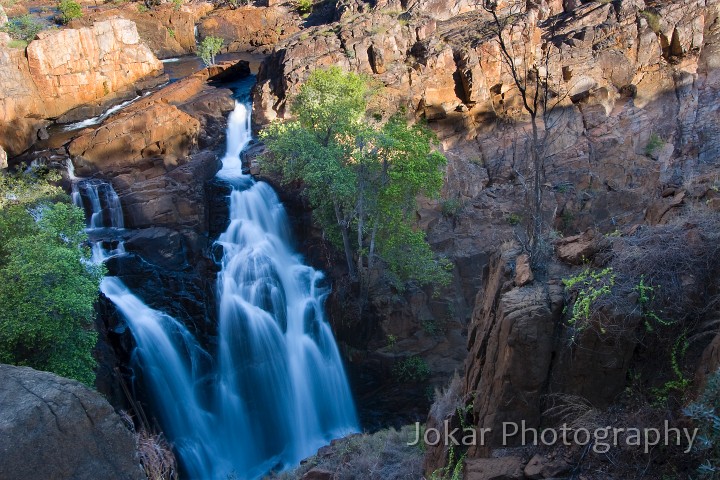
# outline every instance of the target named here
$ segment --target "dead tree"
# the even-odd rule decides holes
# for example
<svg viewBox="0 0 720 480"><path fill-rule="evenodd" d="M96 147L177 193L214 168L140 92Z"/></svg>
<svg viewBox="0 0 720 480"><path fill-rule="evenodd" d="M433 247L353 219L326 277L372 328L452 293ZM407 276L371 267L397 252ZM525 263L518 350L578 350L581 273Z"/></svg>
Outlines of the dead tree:
<svg viewBox="0 0 720 480"><path fill-rule="evenodd" d="M550 115L553 109L559 102L550 103L553 94L549 87L549 65L551 48L549 42L545 43L540 58L536 59L534 53L529 51L529 41L522 42L522 51L516 51L511 31L523 20L520 12L513 12L512 8L501 17L498 12L498 1L482 0L482 8L491 15L490 30L499 47L501 63L506 67L521 98L524 111L529 115L531 127L530 141L531 191L531 202L532 218L527 227L528 241L526 247L530 254L533 266L537 267L542 260L542 249L543 221L542 214L544 171L544 165L550 120ZM532 25L526 24L521 32L525 36L531 35Z"/></svg>

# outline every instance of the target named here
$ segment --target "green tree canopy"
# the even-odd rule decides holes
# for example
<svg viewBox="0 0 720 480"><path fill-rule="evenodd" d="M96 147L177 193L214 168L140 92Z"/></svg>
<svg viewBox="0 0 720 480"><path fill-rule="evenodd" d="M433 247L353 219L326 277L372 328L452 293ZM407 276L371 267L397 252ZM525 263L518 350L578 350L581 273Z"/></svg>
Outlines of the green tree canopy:
<svg viewBox="0 0 720 480"><path fill-rule="evenodd" d="M209 36L204 38L198 47L197 54L202 60L207 67L211 66L215 64L216 55L219 53L222 48L224 41L222 38L211 36Z"/></svg>
<svg viewBox="0 0 720 480"><path fill-rule="evenodd" d="M446 284L449 280L446 263L435 256L427 243L423 232L415 228L416 199L418 195L437 196L442 185L445 158L432 148L437 139L430 130L420 125L409 126L403 117L398 115L383 123L367 116L367 103L372 91L363 77L332 67L326 70L314 70L291 105L295 120L286 122L274 122L260 133L270 153L263 160L264 166L280 174L284 182L302 181L318 221L330 239L343 248L350 274L365 279L376 269L378 259L397 286L402 287L406 282Z"/></svg>
<svg viewBox="0 0 720 480"><path fill-rule="evenodd" d="M76 379L91 386L94 382L95 362L92 355L97 336L93 326L94 304L97 299L103 268L90 263L90 253L86 243L84 216L82 210L69 203L67 197L57 188L48 183L47 179L27 174L12 175L0 174L0 362L28 366Z"/></svg>

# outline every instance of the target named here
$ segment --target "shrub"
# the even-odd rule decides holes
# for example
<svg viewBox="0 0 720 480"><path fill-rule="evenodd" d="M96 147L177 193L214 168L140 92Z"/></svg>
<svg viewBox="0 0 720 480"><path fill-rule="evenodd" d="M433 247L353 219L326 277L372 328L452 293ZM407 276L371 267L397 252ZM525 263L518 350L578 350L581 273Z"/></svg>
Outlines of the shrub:
<svg viewBox="0 0 720 480"><path fill-rule="evenodd" d="M313 0L297 0L296 2L296 6L297 10L301 15L305 15L310 13L312 11L313 5Z"/></svg>
<svg viewBox="0 0 720 480"><path fill-rule="evenodd" d="M212 36L208 36L203 39L198 49L197 55L200 57L206 66L210 66L215 64L215 58L222 48L224 41L222 38Z"/></svg>
<svg viewBox="0 0 720 480"><path fill-rule="evenodd" d="M172 38L176 38L176 33L173 27L167 27L167 31L170 37Z"/></svg>
<svg viewBox="0 0 720 480"><path fill-rule="evenodd" d="M30 15L26 14L21 16L10 19L6 25L1 29L10 35L12 39L28 43L33 40L37 34L45 28L43 24L39 22Z"/></svg>
<svg viewBox="0 0 720 480"><path fill-rule="evenodd" d="M645 154L648 156L652 156L660 149L664 146L664 142L657 134L653 133L650 136L647 144L645 148Z"/></svg>
<svg viewBox="0 0 720 480"><path fill-rule="evenodd" d="M81 18L83 14L81 5L74 0L61 0L58 5L58 8L60 12L60 19L63 24L67 24L74 19Z"/></svg>
<svg viewBox="0 0 720 480"><path fill-rule="evenodd" d="M181 8L183 4L183 0L172 0L173 8L174 10L179 11Z"/></svg>
<svg viewBox="0 0 720 480"><path fill-rule="evenodd" d="M422 382L429 379L431 372L427 362L422 358L416 355L414 355L398 362L393 368L393 374L399 382Z"/></svg>
<svg viewBox="0 0 720 480"><path fill-rule="evenodd" d="M441 202L441 211L443 216L450 217L455 217L459 215L462 211L464 206L461 200L455 198L451 198Z"/></svg>
<svg viewBox="0 0 720 480"><path fill-rule="evenodd" d="M697 471L701 479L716 479L720 474L720 369L708 378L707 384L697 400L686 407L682 412L693 419L699 429L698 440L695 444L695 449L701 456L701 464Z"/></svg>
<svg viewBox="0 0 720 480"><path fill-rule="evenodd" d="M566 289L574 298L571 302L572 306L571 313L568 323L575 328L576 333L584 330L589 326L592 314L599 298L603 296L609 296L614 285L616 276L611 266L598 271L594 271L588 268L576 275L563 279L563 283ZM606 333L604 328L601 324L600 329L601 333Z"/></svg>
<svg viewBox="0 0 720 480"><path fill-rule="evenodd" d="M520 224L522 220L522 216L518 214L514 213L511 213L506 216L507 223L508 222L511 226L515 226Z"/></svg>

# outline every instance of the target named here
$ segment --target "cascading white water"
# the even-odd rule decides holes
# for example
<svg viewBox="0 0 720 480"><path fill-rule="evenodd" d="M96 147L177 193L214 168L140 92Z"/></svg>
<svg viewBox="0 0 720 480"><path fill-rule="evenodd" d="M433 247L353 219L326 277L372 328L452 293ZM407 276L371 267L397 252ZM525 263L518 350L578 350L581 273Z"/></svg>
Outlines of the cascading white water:
<svg viewBox="0 0 720 480"><path fill-rule="evenodd" d="M239 102L229 118L227 152L218 176L234 185L230 200L230 225L218 240L224 251L222 270L218 278L220 352L219 365L221 388L239 393L246 402L247 417L243 422L247 434L237 431L239 438L252 437L257 457L253 463L274 457L285 466L295 464L331 439L358 430L355 410L339 353L330 328L325 320L322 304L328 292L322 285L323 274L302 263L298 254L292 251L286 213L272 188L243 174L239 155L251 138L249 109ZM236 404L222 404L222 416L228 417Z"/></svg>
<svg viewBox="0 0 720 480"><path fill-rule="evenodd" d="M285 210L270 186L242 173L240 154L251 139L249 109L239 102L228 119L227 150L219 176L234 186L230 198L230 225L217 241L223 248L222 268L217 281L219 305L218 351L215 359L204 351L186 327L171 317L146 305L117 278L105 277L100 288L126 319L136 341L134 356L152 398L164 430L175 447L189 479L257 479L270 470L292 466L334 438L357 431L357 418L342 362L330 328L324 317L323 302L328 292L322 284L323 274L302 263L301 257L290 248L291 239ZM89 230L122 226L122 213L110 185L84 181L76 182L73 197L79 205L90 206ZM97 260L110 254L100 246Z"/></svg>

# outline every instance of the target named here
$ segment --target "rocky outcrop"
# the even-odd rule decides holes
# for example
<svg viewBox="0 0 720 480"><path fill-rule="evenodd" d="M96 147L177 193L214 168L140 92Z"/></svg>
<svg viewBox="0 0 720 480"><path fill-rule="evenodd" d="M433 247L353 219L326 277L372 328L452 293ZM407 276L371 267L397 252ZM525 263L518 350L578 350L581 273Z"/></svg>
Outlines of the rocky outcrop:
<svg viewBox="0 0 720 480"><path fill-rule="evenodd" d="M49 30L41 33L27 47L27 57L18 49L0 48L0 90L7 93L0 100L0 134L4 147L11 156L21 152L37 140L37 131L43 124L42 119L54 118L73 108L111 95L117 95L134 90L136 82L146 77L157 75L162 72L162 64L140 40L135 24L128 20L117 18L96 22L92 26L75 29Z"/></svg>
<svg viewBox="0 0 720 480"><path fill-rule="evenodd" d="M588 2L572 6L572 15L562 14L555 4L530 8L503 32L517 51L525 51L527 62L540 62L544 51L549 53L548 82L555 100L550 133L552 149L548 154L546 180L552 189L573 190L558 206L558 214L573 215L579 229L600 221L630 224L639 221L658 183L675 182L718 156L714 138L718 122L713 99L718 90L715 72L717 7L702 0L686 0L658 6L657 15L646 13L644 2ZM420 1L405 13L378 8L332 24L310 28L280 43L260 71L254 95L255 120L260 124L287 116L286 103L313 68L334 65L373 76L385 86L377 109L389 113L401 106L417 116L426 118L438 133L446 150L483 163L491 182L510 182L516 174L527 175L516 154L529 148L522 134L499 119L523 120L522 102L491 34L491 19L483 10L465 11L447 18L422 10ZM451 11L459 5L449 2L444 11ZM478 146L472 149L467 142L471 140Z"/></svg>
<svg viewBox="0 0 720 480"><path fill-rule="evenodd" d="M105 175L145 163L160 163L163 171L174 168L185 161L190 153L197 150L202 130L205 139L218 137L211 127L235 106L230 96L231 91L208 86L207 81L233 67L237 76L250 74L247 64L243 62L241 72L231 64L224 64L200 71L168 86L135 103L109 118L98 127L85 130L68 145L68 151L73 158L79 175L87 175L102 171Z"/></svg>
<svg viewBox="0 0 720 480"><path fill-rule="evenodd" d="M474 309L472 329L488 328L487 336L471 329L468 341L477 336L489 339L530 315L537 319L536 331L506 331L548 342L559 319L559 278L550 287L550 298L529 280L532 272L514 271L502 281L509 283L495 305L501 318L478 324L482 301L474 302L479 286L488 286L488 260L501 244L523 236L530 209L527 193L531 176L527 123L520 97L493 38L489 13L460 1L410 3L405 12L394 2L379 2L375 8L350 1L339 3L335 22L306 29L279 43L260 69L254 95L254 120L260 125L289 115L288 102L313 69L333 65L370 76L384 86L372 109L386 116L404 106L410 117L424 118L438 134L448 159L447 182L441 202L427 202L418 213L419 222L435 250L448 255L456 263L454 293L443 293L453 308L443 311L428 295L412 292L401 297L381 294L375 310L382 334L364 345L377 352L385 352L388 334L405 347L450 370L450 358L431 356L438 343L428 340L421 331L423 325L442 325L448 316L462 325ZM557 252L578 264L602 247L603 234L635 224L664 222L687 201L679 186L702 179L717 167L719 122L715 100L718 94L717 4L700 0L679 0L672 2L522 2L520 12L503 32L517 52L527 52L523 61L542 63L543 52L549 53L548 81L555 106L548 118L547 152L543 168L543 218L567 238L592 228L598 238L580 244L571 239L558 241ZM494 355L515 359L489 368L499 376L510 375L519 391L506 390L489 372L480 391L493 390L482 414L490 415L497 405L536 391L547 381L546 354L555 347L531 345L512 337L516 350L505 349L506 338L498 343ZM607 357L597 363L612 379L606 392L589 380L590 389L603 398L616 389L625 364L628 345L594 346L619 355L615 367ZM441 214L442 201L459 201L460 211L451 216ZM526 373L522 358L541 358L524 380L513 376ZM353 348L369 335L353 330L347 337ZM705 196L708 205L715 205L713 198ZM501 11L510 2L499 2Z"/></svg>
<svg viewBox="0 0 720 480"><path fill-rule="evenodd" d="M261 7L245 6L235 9L229 9L217 10L200 22L198 26L198 32L201 37L213 36L222 38L224 42L223 51L235 52L242 51L253 51L264 53L271 51L275 44L289 36L299 31L300 17L293 11L284 6Z"/></svg>
<svg viewBox="0 0 720 480"><path fill-rule="evenodd" d="M196 3L185 3L179 8L169 4L160 5L148 10L141 10L141 3L130 3L123 6L91 14L85 18L75 20L70 24L74 28L88 26L95 22L115 17L122 17L135 23L142 42L159 58L168 58L195 52L195 25L200 19L214 9L210 2L198 2Z"/></svg>
<svg viewBox="0 0 720 480"><path fill-rule="evenodd" d="M36 478L53 479L83 479L112 478L126 480L145 479L137 457L135 439L126 425L102 396L75 381L25 367L0 365L0 409L3 413L0 419L0 469L7 480Z"/></svg>

